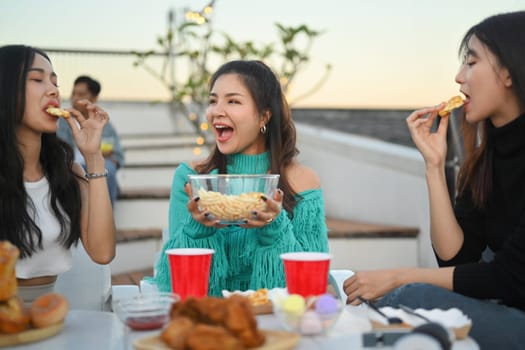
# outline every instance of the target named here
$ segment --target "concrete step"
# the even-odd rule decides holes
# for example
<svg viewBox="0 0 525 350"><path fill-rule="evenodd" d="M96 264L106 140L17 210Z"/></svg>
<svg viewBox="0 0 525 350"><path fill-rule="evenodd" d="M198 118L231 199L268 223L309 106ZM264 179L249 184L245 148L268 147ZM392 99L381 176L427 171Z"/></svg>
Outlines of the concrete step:
<svg viewBox="0 0 525 350"><path fill-rule="evenodd" d="M115 203L114 210L115 224L118 229L129 229L142 228L159 227L163 228L168 226L169 199L163 198L143 198L141 199L120 199Z"/></svg>
<svg viewBox="0 0 525 350"><path fill-rule="evenodd" d="M125 153L126 161L126 166L132 166L135 164L161 164L178 163L182 161L190 161L196 159L201 159L207 157L210 151L205 147L165 147L167 148L143 149L144 148L127 150Z"/></svg>
<svg viewBox="0 0 525 350"><path fill-rule="evenodd" d="M164 132L160 132L150 133L145 132L137 134L121 134L121 141L123 145L131 145L152 140L151 142L155 142L168 143L180 141L184 142L188 142L195 139L197 134L194 132L184 132L176 133L170 132L165 130Z"/></svg>
<svg viewBox="0 0 525 350"><path fill-rule="evenodd" d="M149 238L151 239L144 239L118 243L116 247L116 255L114 259L110 264L110 267L112 275L139 270L152 268L162 247L162 239Z"/></svg>
<svg viewBox="0 0 525 350"><path fill-rule="evenodd" d="M162 186L169 187L171 185L173 176L175 169L178 165L178 164L171 164L165 165L159 164L155 166L147 167L142 166L138 167L124 167L119 170L118 174L119 184L121 192L125 193L130 189L134 189L141 188L139 189L155 188Z"/></svg>
<svg viewBox="0 0 525 350"><path fill-rule="evenodd" d="M122 137L121 142L122 147L126 150L141 148L148 149L148 148L171 147L182 147L180 146L192 147L196 146L198 137L196 134L185 134L175 135L171 134L165 135L154 135L138 135Z"/></svg>
<svg viewBox="0 0 525 350"><path fill-rule="evenodd" d="M157 187L151 186L149 187L132 187L122 188L119 194L119 199L122 200L149 199L169 199L170 195L170 187Z"/></svg>
<svg viewBox="0 0 525 350"><path fill-rule="evenodd" d="M157 259L158 255L162 248L163 240L163 228L148 227L150 228L141 228L125 229L121 228L117 230L117 253L114 260L110 264L112 276L131 273L135 271L153 270L154 263ZM117 284L127 284L122 282Z"/></svg>

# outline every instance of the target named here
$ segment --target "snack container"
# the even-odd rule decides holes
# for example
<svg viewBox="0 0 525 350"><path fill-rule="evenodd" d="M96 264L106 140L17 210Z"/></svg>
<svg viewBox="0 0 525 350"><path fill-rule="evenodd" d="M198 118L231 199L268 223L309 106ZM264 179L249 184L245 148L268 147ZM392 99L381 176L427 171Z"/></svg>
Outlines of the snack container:
<svg viewBox="0 0 525 350"><path fill-rule="evenodd" d="M208 213L209 220L219 220L221 224L228 225L237 225L245 223L245 221L253 216L253 212L265 210L267 204L261 197L273 198L278 184L279 178L279 174L248 174L244 175L216 174L209 174L205 175L188 175L188 179L191 187L192 198L199 197L198 205L200 210Z"/></svg>

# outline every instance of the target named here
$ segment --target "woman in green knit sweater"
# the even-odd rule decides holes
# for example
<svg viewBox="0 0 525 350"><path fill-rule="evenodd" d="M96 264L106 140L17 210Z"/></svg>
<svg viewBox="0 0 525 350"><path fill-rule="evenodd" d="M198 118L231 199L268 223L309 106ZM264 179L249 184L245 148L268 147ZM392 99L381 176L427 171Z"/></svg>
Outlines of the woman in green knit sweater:
<svg viewBox="0 0 525 350"><path fill-rule="evenodd" d="M328 246L323 197L318 176L310 169L297 162L296 132L289 108L277 78L270 68L260 61L232 61L223 65L211 78L209 105L206 114L207 120L216 137L216 145L207 160L190 164L182 163L175 171L171 191L169 217L169 239L165 244L156 268L155 282L161 291L171 290L169 267L165 251L172 248L187 247L211 248L215 250L210 274L209 295L221 295L221 290L240 290L281 287L285 286L284 270L279 255L284 252L301 251L312 251L327 252ZM280 174L279 188L274 198L267 198L267 209L246 218L246 224L238 226L223 226L198 209L198 197L191 198L187 175L209 173L244 174Z"/></svg>

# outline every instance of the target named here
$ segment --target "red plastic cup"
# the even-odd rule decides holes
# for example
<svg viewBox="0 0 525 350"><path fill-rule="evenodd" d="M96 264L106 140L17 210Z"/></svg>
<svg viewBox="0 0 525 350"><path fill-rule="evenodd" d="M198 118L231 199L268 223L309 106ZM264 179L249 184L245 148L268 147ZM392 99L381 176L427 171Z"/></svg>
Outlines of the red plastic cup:
<svg viewBox="0 0 525 350"><path fill-rule="evenodd" d="M172 292L178 294L182 301L191 296L198 298L207 296L208 292L208 286L212 256L216 252L212 249L194 248L179 248L177 249L170 249L165 252L168 256L170 269Z"/></svg>
<svg viewBox="0 0 525 350"><path fill-rule="evenodd" d="M298 294L304 297L315 296L325 294L327 289L329 268L331 257L329 253L313 252L292 252L279 255L283 261L287 288L289 294Z"/></svg>

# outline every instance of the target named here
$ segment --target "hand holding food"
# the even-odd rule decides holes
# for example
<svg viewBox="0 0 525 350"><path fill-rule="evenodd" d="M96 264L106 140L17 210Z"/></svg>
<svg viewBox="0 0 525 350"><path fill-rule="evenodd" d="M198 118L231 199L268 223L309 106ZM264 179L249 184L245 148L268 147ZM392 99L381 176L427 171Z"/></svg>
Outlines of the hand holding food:
<svg viewBox="0 0 525 350"><path fill-rule="evenodd" d="M461 96L454 96L448 100L446 105L444 109L440 110L437 114L442 117L446 116L450 114L452 110L458 108L462 106L464 102Z"/></svg>

